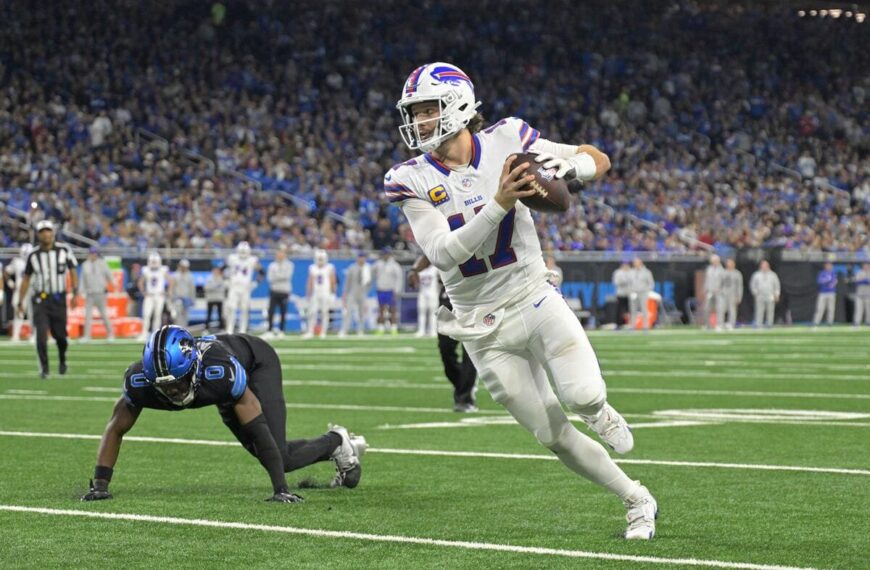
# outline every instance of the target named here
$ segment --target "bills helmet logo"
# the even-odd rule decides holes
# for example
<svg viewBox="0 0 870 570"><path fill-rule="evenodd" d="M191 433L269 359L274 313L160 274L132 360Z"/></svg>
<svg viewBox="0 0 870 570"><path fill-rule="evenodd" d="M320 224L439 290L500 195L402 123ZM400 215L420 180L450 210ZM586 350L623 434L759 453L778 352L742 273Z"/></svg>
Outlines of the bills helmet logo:
<svg viewBox="0 0 870 570"><path fill-rule="evenodd" d="M439 82L446 83L453 85L458 85L462 82L466 82L473 90L473 85L470 79L467 75L457 68L449 66L438 66L430 71L430 76Z"/></svg>

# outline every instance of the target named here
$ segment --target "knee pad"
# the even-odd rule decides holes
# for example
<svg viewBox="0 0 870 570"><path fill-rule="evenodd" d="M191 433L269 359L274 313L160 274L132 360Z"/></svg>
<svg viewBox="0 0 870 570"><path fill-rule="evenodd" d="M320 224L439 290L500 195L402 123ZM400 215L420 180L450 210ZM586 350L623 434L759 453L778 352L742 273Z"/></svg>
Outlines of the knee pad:
<svg viewBox="0 0 870 570"><path fill-rule="evenodd" d="M582 415L594 415L602 408L606 401L607 397L605 383L599 378L593 381L578 382L563 394L563 403L573 412Z"/></svg>

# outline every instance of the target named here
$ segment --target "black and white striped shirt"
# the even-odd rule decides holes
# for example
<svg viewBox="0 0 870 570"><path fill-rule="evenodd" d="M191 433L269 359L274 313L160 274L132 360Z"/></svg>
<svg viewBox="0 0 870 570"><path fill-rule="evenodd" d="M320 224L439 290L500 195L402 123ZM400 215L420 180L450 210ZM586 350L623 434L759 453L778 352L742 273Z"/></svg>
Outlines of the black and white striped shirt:
<svg viewBox="0 0 870 570"><path fill-rule="evenodd" d="M30 289L35 295L43 293L50 294L66 293L68 270L73 270L77 265L77 260L68 245L56 243L47 251L38 247L31 252L26 261L25 274L30 276Z"/></svg>

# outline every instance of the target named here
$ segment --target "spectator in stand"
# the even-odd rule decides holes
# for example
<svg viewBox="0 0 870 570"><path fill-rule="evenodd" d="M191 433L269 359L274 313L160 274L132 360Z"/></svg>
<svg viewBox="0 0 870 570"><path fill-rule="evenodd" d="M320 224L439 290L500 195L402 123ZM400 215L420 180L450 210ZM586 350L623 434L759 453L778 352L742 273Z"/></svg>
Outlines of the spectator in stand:
<svg viewBox="0 0 870 570"><path fill-rule="evenodd" d="M289 231L294 254L309 255L314 250L413 246L400 211L381 203L379 175L391 164L408 158L388 117L394 102L384 94L395 70L431 58L427 42L414 42L411 31L424 26L453 49L454 58L491 90L493 119L520 114L550 139L582 139L601 146L616 166L608 177L587 187L567 214L535 214L544 247L565 251L687 251L704 242L719 247L777 247L814 251L868 251L868 228L867 88L863 72L870 64L863 27L848 18L799 18L784 4L715 1L631 10L625 1L591 0L580 22L571 3L549 5L547 22L536 20L533 5L520 0L440 1L436 11L397 9L345 11L313 0L268 4L213 25L178 0L153 3L72 0L65 3L10 3L3 16L16 24L0 30L5 50L0 90L0 160L0 185L10 206L64 220L65 228L92 236L105 248L222 247L243 241L273 248ZM21 242L21 230L0 219L0 244ZM517 21L529 22L525 36L537 38L533 52L511 30ZM286 21L318 21L327 13L331 23L312 34L306 26L287 26ZM568 65L578 72L558 75Z"/></svg>

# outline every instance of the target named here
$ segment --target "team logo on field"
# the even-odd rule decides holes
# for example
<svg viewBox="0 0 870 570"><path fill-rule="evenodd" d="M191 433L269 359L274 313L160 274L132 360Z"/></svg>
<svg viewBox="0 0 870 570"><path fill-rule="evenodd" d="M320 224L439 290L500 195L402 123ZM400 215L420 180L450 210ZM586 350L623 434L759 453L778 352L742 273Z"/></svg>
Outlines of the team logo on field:
<svg viewBox="0 0 870 570"><path fill-rule="evenodd" d="M486 315L485 315L482 321L482 323L486 326L493 326L496 320L496 318L494 314L490 313Z"/></svg>
<svg viewBox="0 0 870 570"><path fill-rule="evenodd" d="M428 196L434 205L439 205L451 200L444 186L440 185L428 190Z"/></svg>

